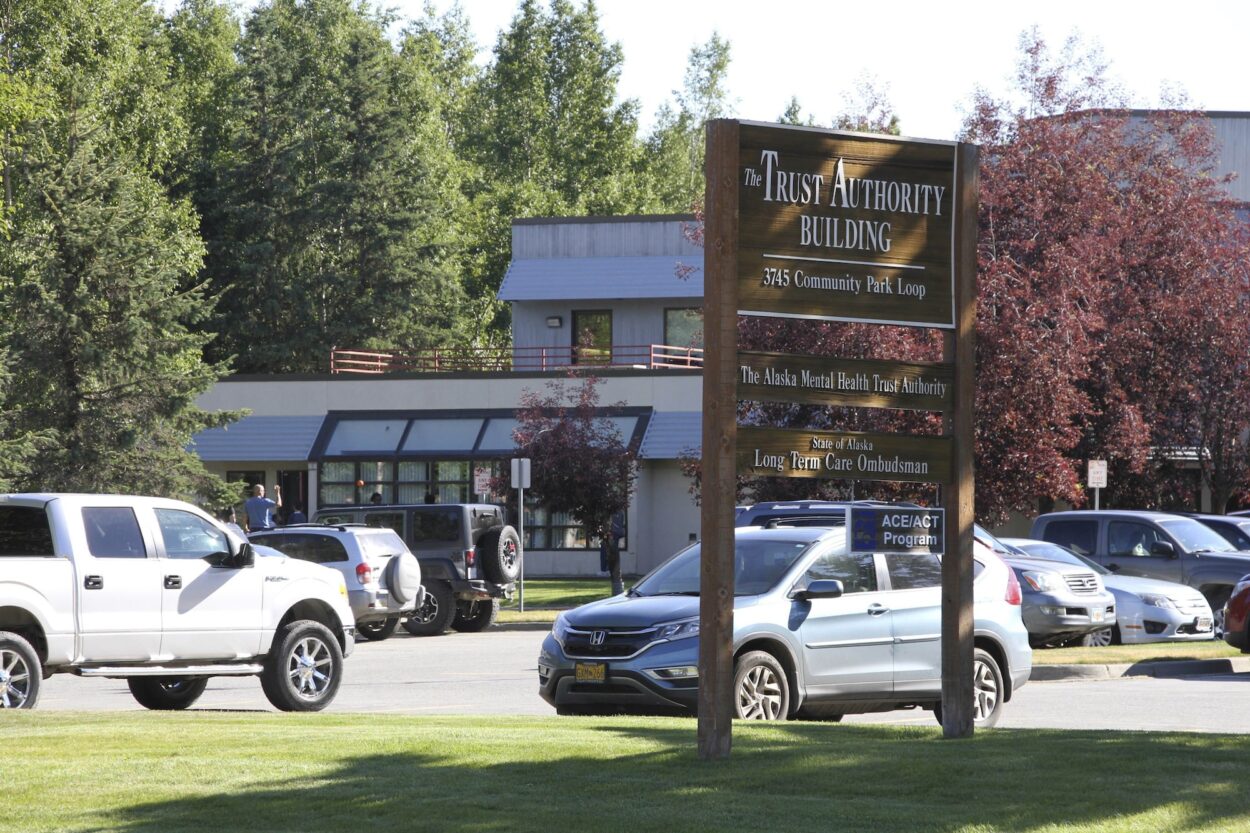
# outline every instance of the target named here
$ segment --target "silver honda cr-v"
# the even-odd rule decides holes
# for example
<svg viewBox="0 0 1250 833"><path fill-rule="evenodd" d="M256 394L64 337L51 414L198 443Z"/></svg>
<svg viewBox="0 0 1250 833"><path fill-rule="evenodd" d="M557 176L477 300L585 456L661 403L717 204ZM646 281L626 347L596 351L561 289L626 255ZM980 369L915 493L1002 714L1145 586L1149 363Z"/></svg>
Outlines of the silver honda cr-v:
<svg viewBox="0 0 1250 833"><path fill-rule="evenodd" d="M733 648L735 714L741 718L776 719L807 715L837 719L843 714L919 707L941 711L941 569L934 555L850 554L843 527L736 529ZM660 565L626 593L560 614L538 657L540 694L562 714L632 711L693 711L697 705L700 549L696 543ZM974 552L975 725L988 728L998 720L1001 706L1029 678L1032 656L1020 611L1021 591L1010 568L979 542Z"/></svg>

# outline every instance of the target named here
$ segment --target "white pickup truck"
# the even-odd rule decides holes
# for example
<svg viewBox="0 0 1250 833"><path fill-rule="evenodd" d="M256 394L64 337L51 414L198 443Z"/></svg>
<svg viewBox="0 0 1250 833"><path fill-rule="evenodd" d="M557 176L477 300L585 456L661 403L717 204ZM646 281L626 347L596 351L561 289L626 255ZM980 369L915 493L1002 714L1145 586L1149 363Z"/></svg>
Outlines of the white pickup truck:
<svg viewBox="0 0 1250 833"><path fill-rule="evenodd" d="M31 708L37 702L41 680L54 673L126 679L137 702L150 709L183 709L195 702L212 676L259 675L265 695L276 708L288 711L319 711L332 701L341 683L343 660L353 649L355 626L342 575L325 567L283 557L256 557L252 545L190 504L156 497L73 494L0 494L0 708Z"/></svg>

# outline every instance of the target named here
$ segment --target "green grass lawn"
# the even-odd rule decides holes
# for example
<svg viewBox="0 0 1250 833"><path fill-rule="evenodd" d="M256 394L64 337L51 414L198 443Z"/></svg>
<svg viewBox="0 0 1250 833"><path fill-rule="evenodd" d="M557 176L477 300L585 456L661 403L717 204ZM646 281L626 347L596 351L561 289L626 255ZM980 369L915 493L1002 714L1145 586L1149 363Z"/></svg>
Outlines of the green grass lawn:
<svg viewBox="0 0 1250 833"><path fill-rule="evenodd" d="M1198 642L1183 642L1118 645L1096 648L1075 647L1071 648L1035 649L1033 653L1033 664L1117 664L1175 660L1232 658L1241 656L1240 651L1221 640L1205 640Z"/></svg>
<svg viewBox="0 0 1250 833"><path fill-rule="evenodd" d="M550 608L569 608L611 596L610 580L606 577L587 579L566 579L560 578L538 579L527 579L524 584L524 590L526 610ZM503 605L503 610L515 609L519 606L516 597ZM631 582L627 581L625 586L629 586Z"/></svg>
<svg viewBox="0 0 1250 833"><path fill-rule="evenodd" d="M0 830L24 833L110 831L149 833L252 831L259 833L498 831L801 831L989 833L993 831L1052 833L1107 831L1242 833L1250 828L1250 804L1245 797L1245 774L1250 768L1250 746L1244 737L1147 732L988 731L968 741L944 741L936 728L822 724L735 724L733 754L727 762L701 762L695 755L696 725L693 720L650 718L587 719L298 715L224 712L84 714L37 712L0 712L5 754Z"/></svg>

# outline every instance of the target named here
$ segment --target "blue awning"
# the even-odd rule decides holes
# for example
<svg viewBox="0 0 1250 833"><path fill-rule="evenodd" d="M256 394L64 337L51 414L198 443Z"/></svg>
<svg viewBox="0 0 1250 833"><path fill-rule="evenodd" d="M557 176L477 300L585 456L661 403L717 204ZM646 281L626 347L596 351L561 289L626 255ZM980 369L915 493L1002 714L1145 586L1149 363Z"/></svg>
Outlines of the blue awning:
<svg viewBox="0 0 1250 833"><path fill-rule="evenodd" d="M226 427L203 430L194 435L189 449L205 461L306 461L324 420L324 416L253 416L245 417Z"/></svg>
<svg viewBox="0 0 1250 833"><path fill-rule="evenodd" d="M702 298L704 290L702 255L682 256L649 256L535 258L514 260L509 266L498 294L500 300L509 302L522 301L684 298Z"/></svg>
<svg viewBox="0 0 1250 833"><path fill-rule="evenodd" d="M641 444L640 457L644 459L676 459L683 456L699 456L701 452L702 426L702 412L657 412L653 413Z"/></svg>

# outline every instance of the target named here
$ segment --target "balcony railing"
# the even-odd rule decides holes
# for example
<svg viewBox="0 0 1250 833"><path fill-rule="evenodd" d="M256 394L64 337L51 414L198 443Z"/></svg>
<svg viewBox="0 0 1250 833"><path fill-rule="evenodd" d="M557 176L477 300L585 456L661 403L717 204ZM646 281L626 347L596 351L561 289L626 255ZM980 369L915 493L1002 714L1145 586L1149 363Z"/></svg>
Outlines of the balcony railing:
<svg viewBox="0 0 1250 833"><path fill-rule="evenodd" d="M377 351L332 349L330 363L331 373L380 374L403 372L433 373L446 372L541 371L565 369L572 366L613 367L631 367L645 369L680 369L701 368L703 364L703 348L651 344L647 345L614 345L610 351L603 348L535 347L452 349L434 349L405 354Z"/></svg>

